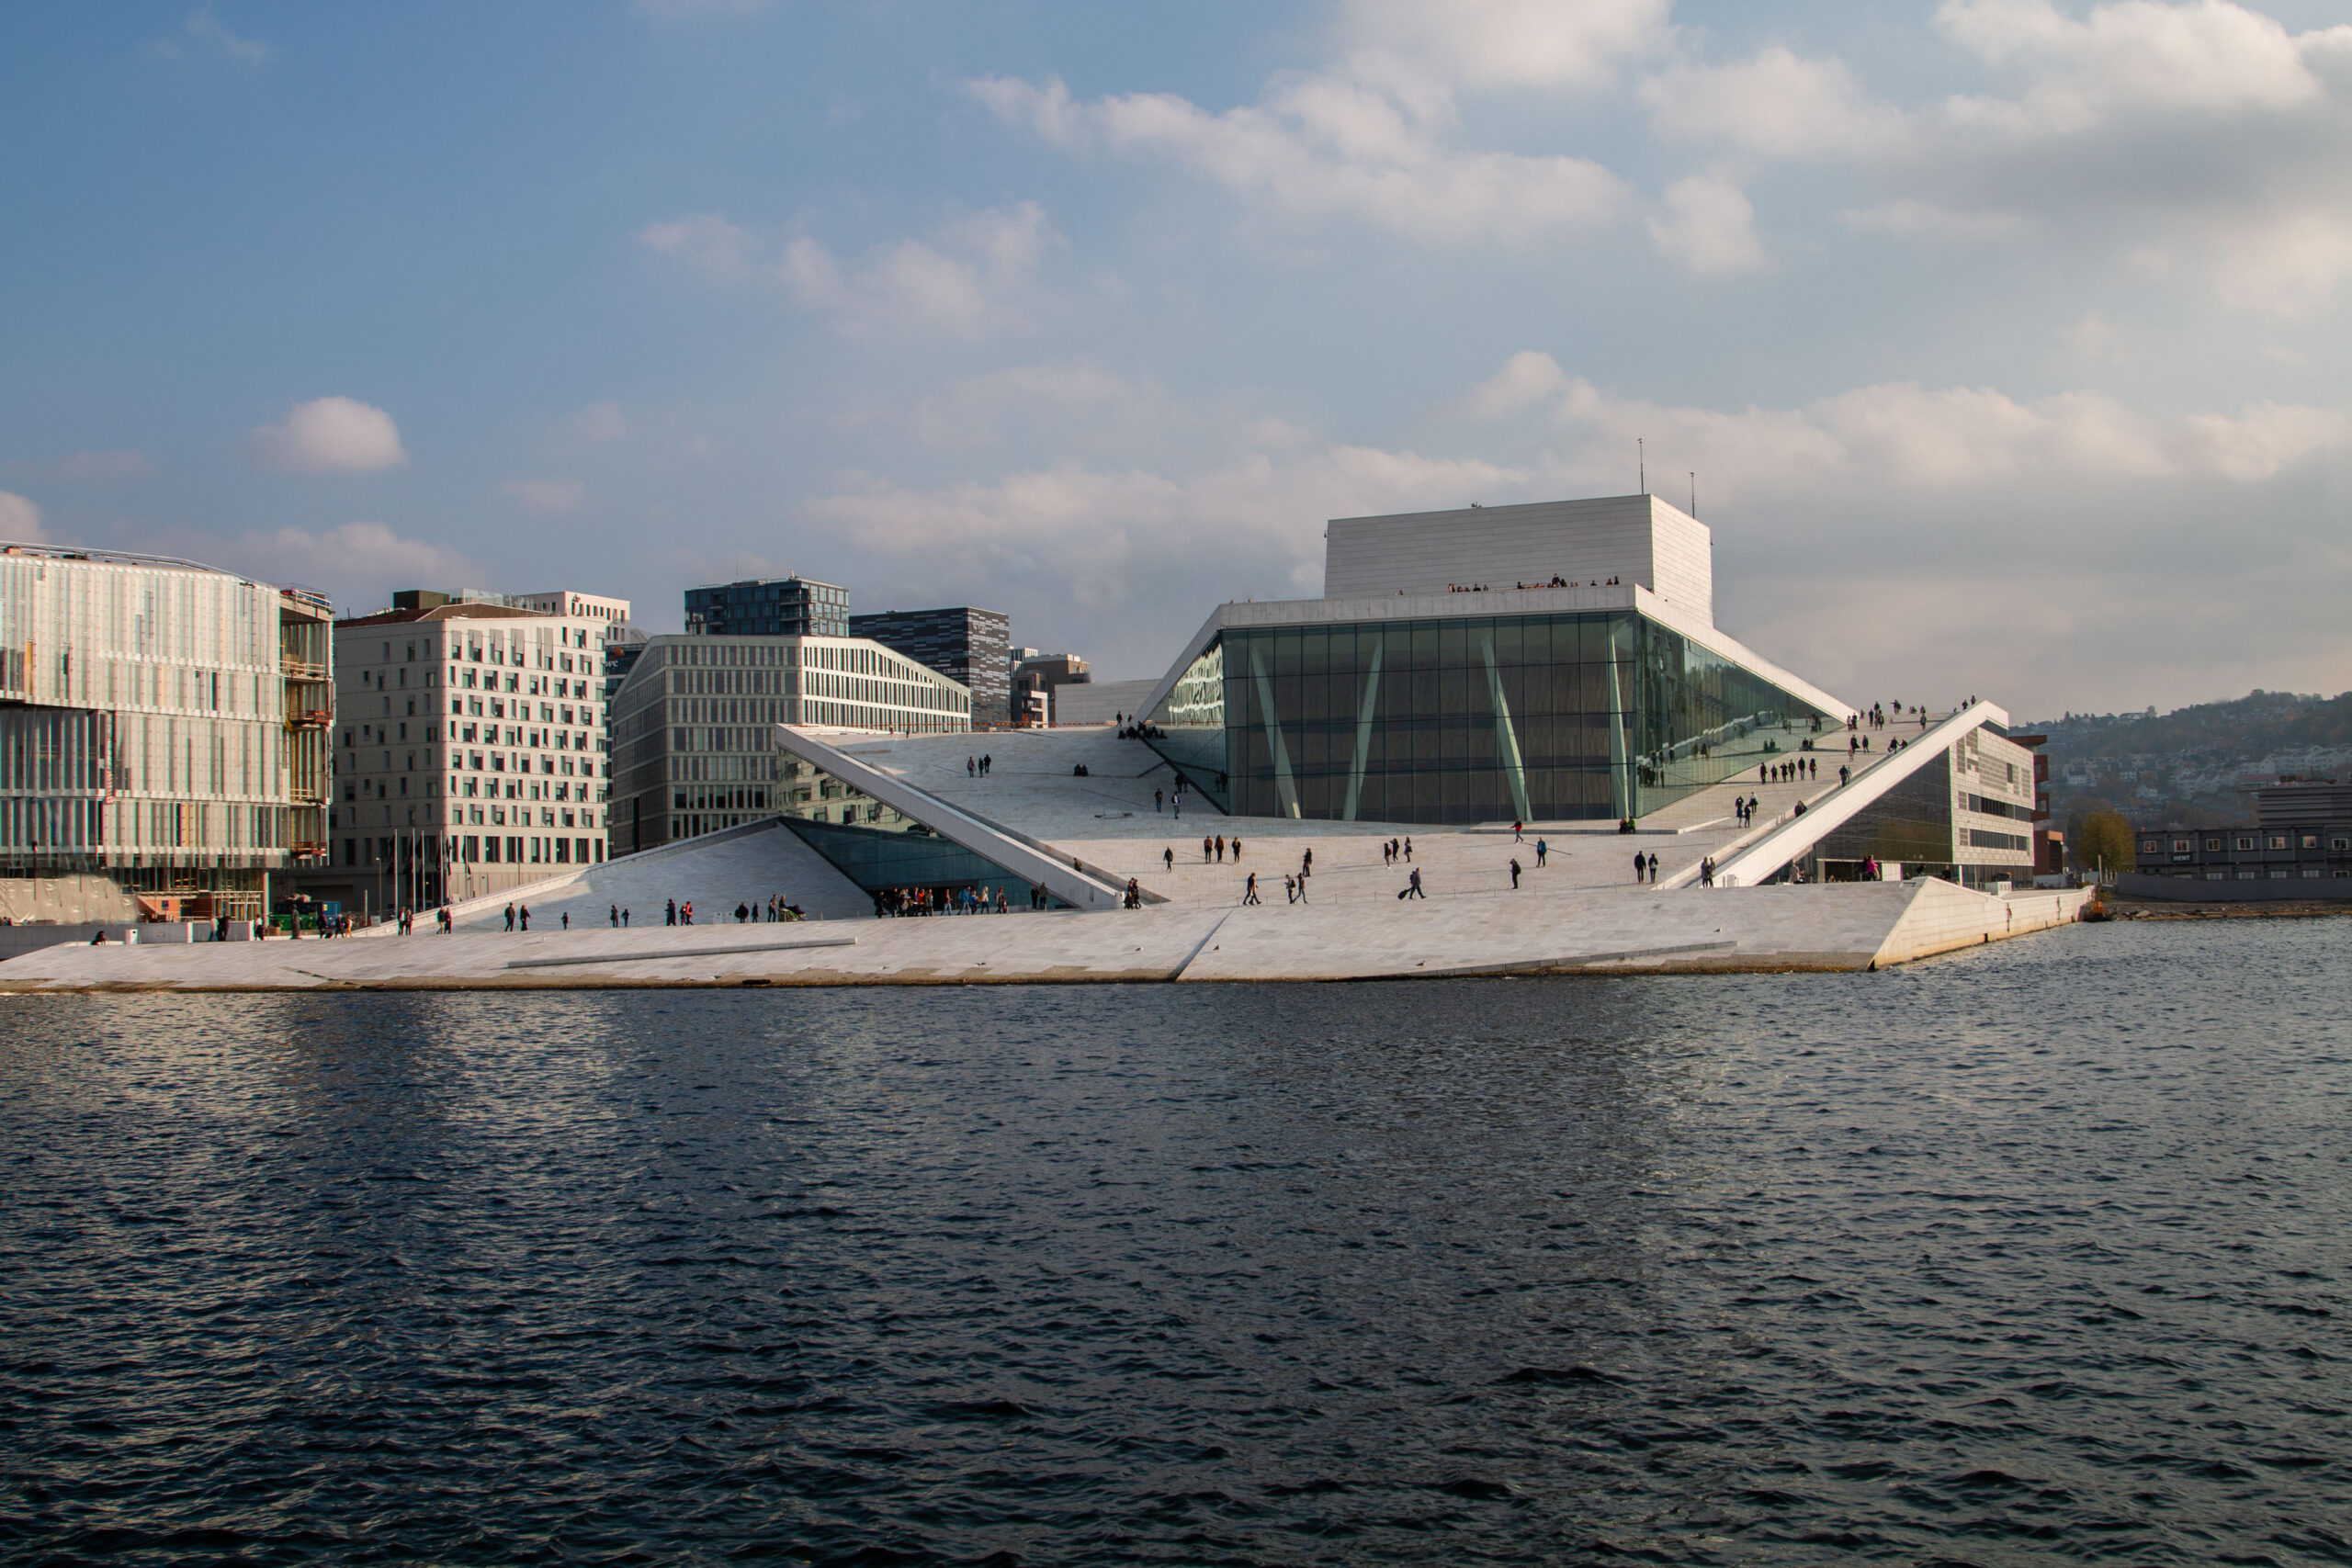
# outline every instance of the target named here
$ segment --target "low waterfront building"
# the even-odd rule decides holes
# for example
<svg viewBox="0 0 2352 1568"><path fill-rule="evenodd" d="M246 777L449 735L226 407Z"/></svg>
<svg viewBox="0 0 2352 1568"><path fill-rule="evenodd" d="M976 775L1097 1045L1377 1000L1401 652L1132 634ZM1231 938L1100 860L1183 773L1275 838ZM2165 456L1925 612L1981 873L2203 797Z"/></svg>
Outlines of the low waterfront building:
<svg viewBox="0 0 2352 1568"><path fill-rule="evenodd" d="M1010 646L1010 619L1004 613L967 606L890 612L849 616L849 634L879 642L916 662L966 685L972 694L972 725L975 729L1000 728L1012 723L1010 702L1011 680L1007 660Z"/></svg>
<svg viewBox="0 0 2352 1568"><path fill-rule="evenodd" d="M847 590L839 586L797 577L777 580L743 580L729 583L689 588L684 593L684 624L688 635L777 637L800 636L844 637L850 635Z"/></svg>
<svg viewBox="0 0 2352 1568"><path fill-rule="evenodd" d="M788 815L818 821L885 822L884 808L787 757L777 745L777 724L806 725L921 735L970 731L970 689L866 637L686 635L650 637L613 698L614 852L630 853L769 817Z"/></svg>
<svg viewBox="0 0 2352 1568"><path fill-rule="evenodd" d="M2298 897L2352 898L2352 786L2315 783L2281 784L2253 790L2257 813L2254 825L2137 829L2136 876L2198 885L2178 889L2179 897L2203 897L2206 884L2280 883L2292 885L2275 891Z"/></svg>
<svg viewBox="0 0 2352 1568"><path fill-rule="evenodd" d="M337 623L335 668L339 719L336 754L335 869L350 881L356 901L374 908L417 908L521 884L606 856L608 779L603 700L605 616L541 614L503 600L412 592L396 596L397 608Z"/></svg>
<svg viewBox="0 0 2352 1568"><path fill-rule="evenodd" d="M20 544L0 547L0 913L13 919L133 919L146 916L259 918L271 877L324 854L331 610L310 590L274 587L175 558Z"/></svg>

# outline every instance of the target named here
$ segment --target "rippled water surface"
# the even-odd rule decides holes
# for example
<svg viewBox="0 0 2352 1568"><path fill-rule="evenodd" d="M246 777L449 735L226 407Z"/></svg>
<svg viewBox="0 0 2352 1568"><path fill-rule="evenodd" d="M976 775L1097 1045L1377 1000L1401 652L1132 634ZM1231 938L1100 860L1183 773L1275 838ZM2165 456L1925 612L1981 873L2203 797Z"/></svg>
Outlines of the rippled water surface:
<svg viewBox="0 0 2352 1568"><path fill-rule="evenodd" d="M0 1555L13 1561L807 1561L838 1562L2344 1562L2352 1559L2352 989L2345 921L2086 927L1882 976L1208 987L0 999Z"/></svg>

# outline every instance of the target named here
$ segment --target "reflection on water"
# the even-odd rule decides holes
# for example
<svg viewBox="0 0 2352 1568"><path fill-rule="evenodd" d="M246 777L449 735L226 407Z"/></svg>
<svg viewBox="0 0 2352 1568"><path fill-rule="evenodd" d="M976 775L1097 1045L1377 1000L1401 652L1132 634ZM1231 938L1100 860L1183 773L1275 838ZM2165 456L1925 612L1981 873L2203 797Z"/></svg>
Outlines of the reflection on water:
<svg viewBox="0 0 2352 1568"><path fill-rule="evenodd" d="M1245 987L0 999L0 1140L11 1198L0 1228L0 1416L9 1433L0 1542L11 1558L131 1561L414 1555L449 1561L752 1555L858 1562L1671 1561L2346 1561L2352 1507L2346 989L2333 922L2089 928L1883 976Z"/></svg>

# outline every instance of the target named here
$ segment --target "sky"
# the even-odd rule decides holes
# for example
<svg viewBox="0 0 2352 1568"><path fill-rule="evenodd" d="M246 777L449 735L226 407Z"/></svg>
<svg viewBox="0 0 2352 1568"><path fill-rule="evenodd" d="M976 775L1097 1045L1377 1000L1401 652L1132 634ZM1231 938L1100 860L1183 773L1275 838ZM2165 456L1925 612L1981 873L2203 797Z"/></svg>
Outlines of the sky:
<svg viewBox="0 0 2352 1568"><path fill-rule="evenodd" d="M162 552L322 591L356 614L410 585L617 593L649 630L677 630L687 585L794 571L848 586L854 611L973 603L1010 613L1015 642L1088 656L1103 680L1157 676L1218 602L1319 594L1326 518L1634 491L1641 479L1713 530L1719 624L1851 702L1994 698L2024 718L2352 685L2352 27L2322 4L1572 0L1325 0L1318 4L651 0L352 6L23 3L0 7L0 538Z"/></svg>

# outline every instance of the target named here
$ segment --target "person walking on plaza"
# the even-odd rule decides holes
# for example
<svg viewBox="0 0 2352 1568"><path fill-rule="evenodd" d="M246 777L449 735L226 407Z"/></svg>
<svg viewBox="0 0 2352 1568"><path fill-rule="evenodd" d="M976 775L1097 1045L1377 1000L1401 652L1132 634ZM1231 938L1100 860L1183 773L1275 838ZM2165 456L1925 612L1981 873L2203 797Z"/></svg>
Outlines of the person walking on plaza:
<svg viewBox="0 0 2352 1568"><path fill-rule="evenodd" d="M1212 858L1212 840L1210 837L1204 835L1202 844L1204 863L1209 863Z"/></svg>
<svg viewBox="0 0 2352 1568"><path fill-rule="evenodd" d="M681 924L691 927L694 923L694 906L692 900L685 900L681 907Z"/></svg>
<svg viewBox="0 0 2352 1568"><path fill-rule="evenodd" d="M1168 872L1172 874L1172 847L1163 849L1163 862Z"/></svg>
<svg viewBox="0 0 2352 1568"><path fill-rule="evenodd" d="M1261 904L1257 886L1257 878L1254 873L1249 874L1246 881L1244 897L1241 902L1245 905L1256 906Z"/></svg>
<svg viewBox="0 0 2352 1568"><path fill-rule="evenodd" d="M520 907L519 915L521 931L527 933L529 927L530 913L526 904Z"/></svg>
<svg viewBox="0 0 2352 1568"><path fill-rule="evenodd" d="M1156 787L1154 795L1156 815L1164 807L1164 791Z"/></svg>
<svg viewBox="0 0 2352 1568"><path fill-rule="evenodd" d="M616 904L608 907L608 920L610 927L617 929L620 924L619 910Z"/></svg>
<svg viewBox="0 0 2352 1568"><path fill-rule="evenodd" d="M568 931L569 926L569 919L568 908L560 914L560 929Z"/></svg>
<svg viewBox="0 0 2352 1568"><path fill-rule="evenodd" d="M1538 869L1545 867L1549 845L1540 836L1535 845L1536 863Z"/></svg>
<svg viewBox="0 0 2352 1568"><path fill-rule="evenodd" d="M1646 859L1642 852L1636 851L1633 858L1637 885L1645 880Z"/></svg>
<svg viewBox="0 0 2352 1568"><path fill-rule="evenodd" d="M1216 861L1221 864L1225 860L1227 844L1224 835L1220 834L1216 837Z"/></svg>
<svg viewBox="0 0 2352 1568"><path fill-rule="evenodd" d="M1404 839L1402 852L1405 863L1409 865L1412 862L1413 852L1411 837L1408 836Z"/></svg>
<svg viewBox="0 0 2352 1568"><path fill-rule="evenodd" d="M627 908L623 908L620 911L620 924L626 930L630 924L630 910Z"/></svg>
<svg viewBox="0 0 2352 1568"><path fill-rule="evenodd" d="M1701 874L1702 886L1710 887L1713 886L1714 863L1712 857L1702 858L1701 868Z"/></svg>
<svg viewBox="0 0 2352 1568"><path fill-rule="evenodd" d="M1513 823L1514 843L1523 842L1523 823L1519 819L1515 818Z"/></svg>
<svg viewBox="0 0 2352 1568"><path fill-rule="evenodd" d="M1299 895L1295 878L1286 874L1284 878L1286 903L1295 904L1298 902Z"/></svg>
<svg viewBox="0 0 2352 1568"><path fill-rule="evenodd" d="M666 925L674 927L678 923L677 915L677 905L675 900L672 899L667 902L665 907Z"/></svg>
<svg viewBox="0 0 2352 1568"><path fill-rule="evenodd" d="M1510 861L1510 871L1512 890L1519 890L1521 874L1521 865L1518 859L1514 858Z"/></svg>
<svg viewBox="0 0 2352 1568"><path fill-rule="evenodd" d="M1241 854L1241 840L1237 836L1230 840L1230 848L1233 861L1238 864Z"/></svg>
<svg viewBox="0 0 2352 1568"><path fill-rule="evenodd" d="M1410 872L1408 886L1404 896L1412 898L1427 898L1423 890L1421 874L1419 869L1415 868Z"/></svg>
<svg viewBox="0 0 2352 1568"><path fill-rule="evenodd" d="M516 915L515 907L511 901L504 910L505 921L505 930L509 932L513 932L515 929L515 920Z"/></svg>

